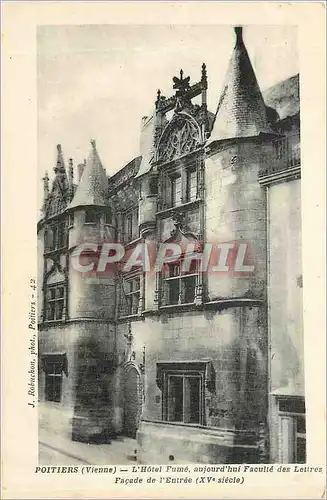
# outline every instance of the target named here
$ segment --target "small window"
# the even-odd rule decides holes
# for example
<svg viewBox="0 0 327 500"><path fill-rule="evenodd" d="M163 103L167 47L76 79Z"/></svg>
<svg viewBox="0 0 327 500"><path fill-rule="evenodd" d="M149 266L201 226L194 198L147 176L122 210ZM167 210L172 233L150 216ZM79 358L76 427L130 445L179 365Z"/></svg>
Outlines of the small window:
<svg viewBox="0 0 327 500"><path fill-rule="evenodd" d="M45 252L49 251L52 245L51 244L51 234L49 230L45 230L44 235L44 246Z"/></svg>
<svg viewBox="0 0 327 500"><path fill-rule="evenodd" d="M305 404L304 400L300 399L296 399L295 398L291 399L280 399L279 404L279 411L282 412L297 413L301 413L305 414Z"/></svg>
<svg viewBox="0 0 327 500"><path fill-rule="evenodd" d="M191 360L178 362L170 361L157 362L156 382L158 387L162 392L162 419L166 421L205 425L205 400L207 391L214 393L216 376L212 361Z"/></svg>
<svg viewBox="0 0 327 500"><path fill-rule="evenodd" d="M151 195L157 195L158 191L158 180L155 178L151 178L149 184L149 191Z"/></svg>
<svg viewBox="0 0 327 500"><path fill-rule="evenodd" d="M138 238L139 234L138 219L138 208L136 208L126 214L124 218L124 240L125 242L129 242L134 240Z"/></svg>
<svg viewBox="0 0 327 500"><path fill-rule="evenodd" d="M181 176L176 176L171 178L171 206L177 206L181 204L182 202L182 193Z"/></svg>
<svg viewBox="0 0 327 500"><path fill-rule="evenodd" d="M68 242L67 221L62 220L53 223L49 226L45 233L45 251L51 251L58 250L66 247Z"/></svg>
<svg viewBox="0 0 327 500"><path fill-rule="evenodd" d="M64 302L64 285L57 285L49 286L46 291L46 320L50 321L59 320L63 320Z"/></svg>
<svg viewBox="0 0 327 500"><path fill-rule="evenodd" d="M65 224L66 223L62 222L58 224L58 230L57 237L58 239L57 244L57 248L60 249L64 247L65 247L65 239L66 233L65 229Z"/></svg>
<svg viewBox="0 0 327 500"><path fill-rule="evenodd" d="M58 248L58 227L59 226L56 225L52 226L52 248L50 249L54 250Z"/></svg>
<svg viewBox="0 0 327 500"><path fill-rule="evenodd" d="M91 208L90 208L85 211L85 223L91 223L95 224L97 222L98 214L96 210Z"/></svg>
<svg viewBox="0 0 327 500"><path fill-rule="evenodd" d="M69 214L69 223L68 221L69 227L73 227L74 225L74 214L70 213L72 214Z"/></svg>
<svg viewBox="0 0 327 500"><path fill-rule="evenodd" d="M68 375L67 359L66 355L58 354L51 354L49 355L44 355L42 358L43 369L45 373L45 401L59 402L61 401L62 391L62 387L63 371Z"/></svg>
<svg viewBox="0 0 327 500"><path fill-rule="evenodd" d="M194 170L188 170L187 173L187 177L186 194L187 202L191 202L196 200L197 196L197 172L194 168Z"/></svg>
<svg viewBox="0 0 327 500"><path fill-rule="evenodd" d="M281 438L280 441L280 458L282 463L306 463L306 427L305 404L304 398L287 397L279 400L279 414Z"/></svg>
<svg viewBox="0 0 327 500"><path fill-rule="evenodd" d="M105 224L110 225L112 224L112 216L111 211L107 210L105 213Z"/></svg>
<svg viewBox="0 0 327 500"><path fill-rule="evenodd" d="M128 214L125 218L124 225L125 233L125 237L127 241L131 241L132 239L132 233L133 221L132 214Z"/></svg>
<svg viewBox="0 0 327 500"><path fill-rule="evenodd" d="M197 277L198 274L196 261L193 260L189 269L186 273L182 271L182 260L167 264L166 265L163 272L163 284L162 282L163 290L162 289L163 295L162 305L173 305L194 303Z"/></svg>
<svg viewBox="0 0 327 500"><path fill-rule="evenodd" d="M139 310L140 292L140 277L138 276L128 278L123 278L122 287L123 285L122 294L122 303L121 314L122 316L137 315Z"/></svg>
<svg viewBox="0 0 327 500"><path fill-rule="evenodd" d="M184 371L171 373L167 372L165 375L164 396L164 412L163 419L168 421L185 423L198 424L202 423L203 406L202 399L202 377L200 373L189 371Z"/></svg>

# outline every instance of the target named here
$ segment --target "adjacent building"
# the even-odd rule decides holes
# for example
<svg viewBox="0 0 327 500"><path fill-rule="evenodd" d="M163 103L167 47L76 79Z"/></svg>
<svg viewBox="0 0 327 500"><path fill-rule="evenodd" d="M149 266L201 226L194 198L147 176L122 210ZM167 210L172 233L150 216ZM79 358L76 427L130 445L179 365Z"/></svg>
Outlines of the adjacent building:
<svg viewBox="0 0 327 500"><path fill-rule="evenodd" d="M208 76L205 64L199 70L199 82L193 83L182 73L173 79L173 94L167 97L158 92L152 115L142 119L140 154L114 175L108 178L93 140L88 159L77 167L78 177L75 181L72 159L66 166L59 144L54 178L50 191L48 175L44 179L44 201L42 217L38 224L39 278L39 405L61 409L61 429L75 440L104 442L116 435L136 436L138 458L142 463L191 462L212 463L305 462L305 415L302 314L300 123L299 76L295 76L262 93L243 40L242 28L236 27L236 39L216 113L207 109ZM121 242L129 254L141 243L156 249L160 243L178 244L183 250L179 258L158 270L144 271L139 265L127 270L119 263L111 273L83 273L73 268L71 258L82 243L101 246L105 242ZM201 272L201 252L207 243L230 243L231 255L235 246L249 249L243 260L254 265L252 272ZM94 261L94 250L85 247L80 265ZM188 259L190 264L185 272L184 264Z"/></svg>

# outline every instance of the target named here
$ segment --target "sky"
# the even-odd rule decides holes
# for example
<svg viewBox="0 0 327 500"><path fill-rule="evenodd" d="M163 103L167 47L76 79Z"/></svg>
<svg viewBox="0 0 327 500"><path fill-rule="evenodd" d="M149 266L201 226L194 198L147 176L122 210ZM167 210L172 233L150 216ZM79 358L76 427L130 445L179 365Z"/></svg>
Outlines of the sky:
<svg viewBox="0 0 327 500"><path fill-rule="evenodd" d="M215 113L228 63L235 43L234 27L227 25L186 26L180 25L115 25L43 26L38 28L37 45L38 56L37 73L38 97L38 175L40 180L47 170L51 180L56 160L56 145L61 143L67 166L69 158L73 158L75 167L88 156L91 138L95 139L98 151L107 174L111 175L139 154L141 118L152 113L158 87L166 97L173 95L172 80L182 68L185 76L191 76L191 84L201 80L201 63L206 62L208 78L208 108ZM263 90L299 72L296 26L243 26L243 37L260 86ZM44 190L40 181L39 198Z"/></svg>

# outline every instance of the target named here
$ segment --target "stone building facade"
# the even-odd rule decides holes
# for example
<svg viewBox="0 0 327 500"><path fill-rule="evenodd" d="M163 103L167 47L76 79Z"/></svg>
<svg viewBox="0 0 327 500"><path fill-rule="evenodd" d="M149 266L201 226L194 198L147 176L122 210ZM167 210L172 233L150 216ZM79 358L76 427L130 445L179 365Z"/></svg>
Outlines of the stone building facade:
<svg viewBox="0 0 327 500"><path fill-rule="evenodd" d="M66 168L61 148L58 144L54 179L50 191L48 175L44 179L44 201L42 217L38 224L39 277L39 404L62 408L62 430L74 440L103 442L119 434L137 438L138 459L143 463L188 462L216 463L305 462L305 418L302 317L300 117L298 74L262 94L243 40L242 28L235 28L236 40L216 114L207 109L208 76L203 64L199 81L193 84L183 73L173 79L173 95L165 98L159 90L152 115L142 119L140 154L113 176L107 176L93 140L88 160L77 166L78 178L76 183L72 159ZM139 265L128 269L118 262L108 273L81 273L72 266L71 258L82 243L86 245L80 265L89 265L95 255L89 243L101 247L104 242L121 242L129 255L141 243L156 249L160 243L177 244L183 249L180 258L158 270L144 271ZM248 272L201 272L201 257L206 242L216 244L229 242L232 253L235 244L249 248L254 269ZM187 272L182 272L186 259L191 262ZM196 250L189 255L190 244Z"/></svg>

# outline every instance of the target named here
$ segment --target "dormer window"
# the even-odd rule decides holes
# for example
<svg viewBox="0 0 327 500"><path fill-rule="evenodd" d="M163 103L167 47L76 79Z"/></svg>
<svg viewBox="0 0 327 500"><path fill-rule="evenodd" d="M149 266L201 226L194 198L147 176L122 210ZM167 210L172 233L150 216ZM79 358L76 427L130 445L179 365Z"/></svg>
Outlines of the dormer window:
<svg viewBox="0 0 327 500"><path fill-rule="evenodd" d="M97 221L98 216L98 212L93 208L87 208L85 212L85 223L90 224L95 224Z"/></svg>
<svg viewBox="0 0 327 500"><path fill-rule="evenodd" d="M184 161L175 162L168 167L167 171L161 171L161 184L162 208L167 209L177 207L188 203L197 202L201 197L199 186L199 181L201 174L201 165L202 159L195 157L197 158L188 159Z"/></svg>
<svg viewBox="0 0 327 500"><path fill-rule="evenodd" d="M181 204L182 202L182 184L181 177L180 175L176 175L171 178L171 206L177 206Z"/></svg>
<svg viewBox="0 0 327 500"><path fill-rule="evenodd" d="M186 201L189 202L195 201L197 197L197 172L195 168L187 171L186 186Z"/></svg>

